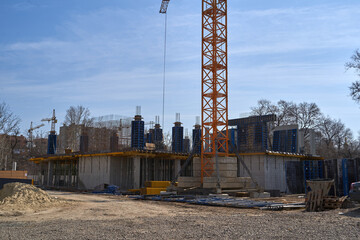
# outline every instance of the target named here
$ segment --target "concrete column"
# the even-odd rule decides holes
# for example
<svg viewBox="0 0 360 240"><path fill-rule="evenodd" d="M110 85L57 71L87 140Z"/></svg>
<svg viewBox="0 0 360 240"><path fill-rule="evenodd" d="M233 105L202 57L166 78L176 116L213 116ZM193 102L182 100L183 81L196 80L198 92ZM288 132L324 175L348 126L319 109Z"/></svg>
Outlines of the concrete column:
<svg viewBox="0 0 360 240"><path fill-rule="evenodd" d="M41 162L40 165L39 179L38 184L43 185L44 185L44 177L42 173L44 173L44 175L46 174L45 171L44 162Z"/></svg>
<svg viewBox="0 0 360 240"><path fill-rule="evenodd" d="M72 160L70 160L68 164L68 169L69 167L68 172L68 179L67 186L71 186L72 184Z"/></svg>
<svg viewBox="0 0 360 240"><path fill-rule="evenodd" d="M140 170L141 172L140 165L140 157L134 157L133 160L133 188L135 189L139 189L140 187Z"/></svg>
<svg viewBox="0 0 360 240"><path fill-rule="evenodd" d="M76 166L76 174L74 178L75 183L75 187L78 188L79 186L79 165L80 159L77 159L75 164Z"/></svg>
<svg viewBox="0 0 360 240"><path fill-rule="evenodd" d="M181 160L177 159L173 161L175 162L174 163L175 167L174 166L175 171L174 176L178 176L177 175L181 169Z"/></svg>
<svg viewBox="0 0 360 240"><path fill-rule="evenodd" d="M48 161L48 167L47 180L47 184L48 186L52 186L54 184L52 183L53 177L53 163L52 161Z"/></svg>

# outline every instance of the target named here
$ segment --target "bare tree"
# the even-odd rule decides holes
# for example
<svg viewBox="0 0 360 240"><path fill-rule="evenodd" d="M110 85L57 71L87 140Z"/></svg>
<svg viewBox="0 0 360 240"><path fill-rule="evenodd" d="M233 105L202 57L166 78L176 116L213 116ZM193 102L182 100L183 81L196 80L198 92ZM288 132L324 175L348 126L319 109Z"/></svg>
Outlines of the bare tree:
<svg viewBox="0 0 360 240"><path fill-rule="evenodd" d="M78 125L84 125L85 127L90 126L92 125L93 121L94 120L90 117L90 113L89 109L84 107L84 106L79 105L77 106L71 106L66 112L65 120L64 121L64 125L65 125L69 126L73 124Z"/></svg>
<svg viewBox="0 0 360 240"><path fill-rule="evenodd" d="M277 114L279 110L276 105L272 104L272 102L266 99L262 99L257 102L257 106L255 107L251 107L252 113L254 115L262 116L264 115L273 114Z"/></svg>
<svg viewBox="0 0 360 240"><path fill-rule="evenodd" d="M360 144L359 140L350 139L345 142L341 153L341 156L345 158L353 158L359 156L360 150Z"/></svg>
<svg viewBox="0 0 360 240"><path fill-rule="evenodd" d="M279 100L277 108L278 108L277 119L277 126L284 125L289 125L294 124L294 120L292 114L292 113L296 111L295 109L297 108L296 104L292 102L288 102L283 100Z"/></svg>
<svg viewBox="0 0 360 240"><path fill-rule="evenodd" d="M64 126L59 129L62 131L62 136L59 140L60 144L59 144L62 148L67 149L71 149L74 151L79 151L81 146L80 141L81 136L86 135L88 128L92 126L94 119L90 117L90 113L89 109L83 106L80 105L76 106L71 106L67 109L64 122L63 121Z"/></svg>
<svg viewBox="0 0 360 240"><path fill-rule="evenodd" d="M277 116L275 121L276 122L272 123L269 122L267 128L268 126L269 131L267 132L268 144L270 149L272 149L272 143L271 139L272 139L273 130L278 126L291 124L291 118L290 113L293 111L290 109L294 107L294 103L281 100L276 104L278 105L273 104L271 101L264 99L260 99L262 100L259 100L256 107L251 108L253 116L254 115L262 116L265 115L274 114Z"/></svg>
<svg viewBox="0 0 360 240"><path fill-rule="evenodd" d="M8 164L12 162L13 158L13 152L18 142L17 138L20 131L20 118L12 113L8 105L4 102L0 104L0 168L6 170ZM14 139L11 142L11 136Z"/></svg>
<svg viewBox="0 0 360 240"><path fill-rule="evenodd" d="M358 48L351 57L351 61L346 63L345 66L346 70L353 69L357 72L360 77L360 52ZM350 94L353 100L359 103L360 103L360 81L358 80L354 82L353 82L349 88L350 88Z"/></svg>
<svg viewBox="0 0 360 240"><path fill-rule="evenodd" d="M271 101L264 99L258 101L258 105L251 108L252 114L257 115L276 114L276 120L273 124L269 123L268 127L269 131L268 132L269 146L271 150L272 146L271 141L273 131L277 126L288 125L298 125L299 129L303 129L305 140L307 144L311 129L316 129L320 119L322 115L319 107L314 103L309 103L305 102L297 104L293 102L289 101L281 100L274 104Z"/></svg>
<svg viewBox="0 0 360 240"><path fill-rule="evenodd" d="M318 128L320 131L322 135L322 139L326 145L327 149L334 145L335 140L336 140L341 136L345 129L345 125L339 120L332 119L328 116L326 117L322 117L319 122Z"/></svg>
<svg viewBox="0 0 360 240"><path fill-rule="evenodd" d="M165 150L170 151L171 151L172 147L172 136L170 132L171 131L164 133L164 144L163 142Z"/></svg>
<svg viewBox="0 0 360 240"><path fill-rule="evenodd" d="M305 139L308 135L310 129L315 129L317 126L322 115L319 107L314 103L308 103L304 102L299 104L292 108L290 115L294 124L298 124L298 125L300 129L304 129L304 131Z"/></svg>
<svg viewBox="0 0 360 240"><path fill-rule="evenodd" d="M285 125L298 124L300 128L305 130L305 135L309 134L309 129L316 127L321 116L321 112L318 106L314 103L309 103L305 102L298 104L281 100L277 104L273 104L268 100L263 99L258 101L258 105L251 108L252 114L257 115L275 114L277 117L275 124L275 126Z"/></svg>
<svg viewBox="0 0 360 240"><path fill-rule="evenodd" d="M335 144L337 147L338 154L340 154L341 151L344 147L346 145L353 140L353 134L351 130L350 129L345 127L345 124L344 127L342 131L341 130L340 134L336 137L335 142L336 140Z"/></svg>

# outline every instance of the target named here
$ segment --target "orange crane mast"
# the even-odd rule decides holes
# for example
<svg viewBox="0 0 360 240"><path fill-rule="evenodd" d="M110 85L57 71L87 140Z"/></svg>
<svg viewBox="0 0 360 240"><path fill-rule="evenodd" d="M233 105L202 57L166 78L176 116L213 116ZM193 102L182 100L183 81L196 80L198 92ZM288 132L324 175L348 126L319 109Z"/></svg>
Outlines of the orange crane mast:
<svg viewBox="0 0 360 240"><path fill-rule="evenodd" d="M201 146L201 183L205 177L211 177L214 171L214 167L215 159L219 156L228 156L228 152L229 148L228 143L229 139L228 132L228 57L227 52L228 48L227 41L227 0L202 0L202 123ZM160 13L166 14L170 0L162 0ZM165 65L165 56L164 58L164 67ZM166 41L166 33L165 35L165 43Z"/></svg>
<svg viewBox="0 0 360 240"><path fill-rule="evenodd" d="M203 177L210 177L214 171L214 161L217 156L227 156L228 154L228 72L227 37L227 0L202 0L202 128L201 169L201 180L203 184Z"/></svg>

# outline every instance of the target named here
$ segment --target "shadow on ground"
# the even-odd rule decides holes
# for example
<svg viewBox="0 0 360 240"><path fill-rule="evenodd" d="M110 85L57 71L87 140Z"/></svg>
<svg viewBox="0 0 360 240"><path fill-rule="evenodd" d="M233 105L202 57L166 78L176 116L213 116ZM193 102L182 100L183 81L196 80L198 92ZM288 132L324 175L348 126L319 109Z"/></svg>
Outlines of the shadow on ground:
<svg viewBox="0 0 360 240"><path fill-rule="evenodd" d="M358 207L352 210L347 212L342 215L350 217L360 218L360 208Z"/></svg>

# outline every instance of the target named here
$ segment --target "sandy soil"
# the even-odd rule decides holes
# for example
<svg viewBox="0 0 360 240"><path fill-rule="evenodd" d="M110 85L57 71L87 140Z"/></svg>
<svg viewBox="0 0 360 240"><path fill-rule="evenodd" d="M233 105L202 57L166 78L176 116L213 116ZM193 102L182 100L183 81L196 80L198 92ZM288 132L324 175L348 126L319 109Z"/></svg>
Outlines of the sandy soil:
<svg viewBox="0 0 360 240"><path fill-rule="evenodd" d="M360 239L360 207L346 210L342 209L316 213L308 213L301 210L276 212L251 209L242 209L200 206L178 203L158 202L133 200L120 196L97 195L50 191L50 195L59 199L67 199L67 203L40 210L4 214L0 215L0 239L148 239L294 239Z"/></svg>

